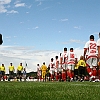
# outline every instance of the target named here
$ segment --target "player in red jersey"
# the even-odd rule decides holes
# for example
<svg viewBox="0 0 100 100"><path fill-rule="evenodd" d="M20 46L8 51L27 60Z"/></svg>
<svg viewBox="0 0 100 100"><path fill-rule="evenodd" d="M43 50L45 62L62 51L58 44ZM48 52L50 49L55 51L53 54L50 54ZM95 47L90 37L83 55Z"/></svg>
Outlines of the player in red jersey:
<svg viewBox="0 0 100 100"><path fill-rule="evenodd" d="M41 68L39 64L37 64L37 73L38 81L41 81L42 77L42 73Z"/></svg>
<svg viewBox="0 0 100 100"><path fill-rule="evenodd" d="M68 67L68 76L70 79L70 81L73 81L74 73L74 68L77 61L77 58L75 52L74 54L74 49L72 48L70 48L70 50L68 54L68 63L67 61Z"/></svg>
<svg viewBox="0 0 100 100"><path fill-rule="evenodd" d="M54 81L55 69L55 63L53 58L52 57L49 65L50 69L50 80L53 81Z"/></svg>
<svg viewBox="0 0 100 100"><path fill-rule="evenodd" d="M99 40L98 38L97 43L98 55L98 78L100 82L100 31L99 33Z"/></svg>
<svg viewBox="0 0 100 100"><path fill-rule="evenodd" d="M58 56L55 56L55 76L57 82L59 78L59 61Z"/></svg>
<svg viewBox="0 0 100 100"><path fill-rule="evenodd" d="M96 74L97 60L97 44L95 40L94 42L94 36L92 35L91 34L90 39L88 42L86 42L84 49L84 60L86 56L87 51L88 52L88 56L86 62L88 66L90 66L91 71L90 71L89 75L91 76L90 79L90 81L92 81L96 78Z"/></svg>
<svg viewBox="0 0 100 100"><path fill-rule="evenodd" d="M67 69L67 63L68 57L67 48L65 46L64 51L61 56L60 59L60 63L62 67L62 80L65 81L66 81L67 75L67 71L68 67Z"/></svg>

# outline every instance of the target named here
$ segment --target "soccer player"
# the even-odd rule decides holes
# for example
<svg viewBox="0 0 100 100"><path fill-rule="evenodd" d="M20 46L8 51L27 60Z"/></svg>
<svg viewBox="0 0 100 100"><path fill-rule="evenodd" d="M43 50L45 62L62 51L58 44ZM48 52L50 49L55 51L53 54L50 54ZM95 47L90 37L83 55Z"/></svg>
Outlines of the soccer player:
<svg viewBox="0 0 100 100"><path fill-rule="evenodd" d="M12 63L10 63L9 70L9 79L13 79L14 77L14 73L15 69Z"/></svg>
<svg viewBox="0 0 100 100"><path fill-rule="evenodd" d="M99 33L99 40L98 38L97 43L98 55L98 77L100 81L100 31Z"/></svg>
<svg viewBox="0 0 100 100"><path fill-rule="evenodd" d="M68 70L67 65L68 57L67 48L65 46L64 51L61 56L60 59L60 63L63 69L62 70L62 81L66 81L67 75L67 68Z"/></svg>
<svg viewBox="0 0 100 100"><path fill-rule="evenodd" d="M94 81L96 77L96 73L97 61L97 44L95 40L94 39L94 35L90 35L90 40L86 42L84 49L84 59L86 62L89 67L90 65L91 72L90 70L89 76L90 74L90 81ZM88 53L87 61L85 58L86 56L87 51Z"/></svg>
<svg viewBox="0 0 100 100"><path fill-rule="evenodd" d="M5 81L5 77L4 79L5 73L5 67L3 63L0 67L1 73L1 78L3 78L3 81ZM1 79L0 80L1 82Z"/></svg>
<svg viewBox="0 0 100 100"><path fill-rule="evenodd" d="M59 61L58 56L55 56L55 73L56 81L58 81L59 77Z"/></svg>
<svg viewBox="0 0 100 100"><path fill-rule="evenodd" d="M43 65L41 67L42 72L42 76L43 82L45 81L46 83L46 77L47 65L46 67L45 62L43 62Z"/></svg>
<svg viewBox="0 0 100 100"><path fill-rule="evenodd" d="M41 74L42 76L41 68L39 64L37 64L37 71L38 81L41 81Z"/></svg>
<svg viewBox="0 0 100 100"><path fill-rule="evenodd" d="M17 68L17 79L20 79L20 82L22 78L22 74L23 68L22 63L20 63L20 64Z"/></svg>
<svg viewBox="0 0 100 100"><path fill-rule="evenodd" d="M78 81L78 74L79 76L78 72L79 74L78 69L78 62L76 62L74 69L74 80L77 81Z"/></svg>
<svg viewBox="0 0 100 100"><path fill-rule="evenodd" d="M74 54L74 49L72 48L70 48L70 50L68 54L68 63L67 61L68 65L68 76L71 82L72 80L73 82L74 74L74 68L77 61L77 58L75 52Z"/></svg>
<svg viewBox="0 0 100 100"><path fill-rule="evenodd" d="M26 69L24 67L23 72L23 77L24 81L26 81L26 77L27 73L26 74Z"/></svg>
<svg viewBox="0 0 100 100"><path fill-rule="evenodd" d="M84 57L82 56L80 56L80 60L78 62L77 67L78 65L79 75L79 81L82 81L80 82L84 81L84 78L86 71L85 67L86 69L86 64L84 60Z"/></svg>
<svg viewBox="0 0 100 100"><path fill-rule="evenodd" d="M54 81L55 69L55 63L53 58L52 57L49 65L50 69L50 80L53 81Z"/></svg>
<svg viewBox="0 0 100 100"><path fill-rule="evenodd" d="M47 80L50 81L50 66L48 66L47 71Z"/></svg>

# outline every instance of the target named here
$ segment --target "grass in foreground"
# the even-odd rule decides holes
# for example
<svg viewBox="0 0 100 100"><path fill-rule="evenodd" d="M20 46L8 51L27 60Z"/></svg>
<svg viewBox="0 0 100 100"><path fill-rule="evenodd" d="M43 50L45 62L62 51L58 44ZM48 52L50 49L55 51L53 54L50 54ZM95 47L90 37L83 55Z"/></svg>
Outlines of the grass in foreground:
<svg viewBox="0 0 100 100"><path fill-rule="evenodd" d="M100 84L99 82L95 83L89 82L0 82L0 100L100 100Z"/></svg>

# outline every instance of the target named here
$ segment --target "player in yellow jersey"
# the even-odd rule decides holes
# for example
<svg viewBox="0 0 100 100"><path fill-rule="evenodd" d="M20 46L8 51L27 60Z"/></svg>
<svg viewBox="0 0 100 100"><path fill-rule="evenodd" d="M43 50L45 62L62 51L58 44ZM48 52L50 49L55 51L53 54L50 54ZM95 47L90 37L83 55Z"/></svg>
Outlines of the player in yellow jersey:
<svg viewBox="0 0 100 100"><path fill-rule="evenodd" d="M20 79L20 82L22 78L22 74L23 68L22 63L20 63L20 64L17 68L17 79Z"/></svg>
<svg viewBox="0 0 100 100"><path fill-rule="evenodd" d="M13 79L14 77L14 73L15 69L12 63L10 63L9 70L9 79Z"/></svg>
<svg viewBox="0 0 100 100"><path fill-rule="evenodd" d="M41 65L42 75L43 81L46 81L46 77L47 67L45 64L45 63L44 61L42 67Z"/></svg>
<svg viewBox="0 0 100 100"><path fill-rule="evenodd" d="M78 62L76 62L74 69L74 80L77 81L78 81Z"/></svg>
<svg viewBox="0 0 100 100"><path fill-rule="evenodd" d="M79 69L78 67L79 71L79 79L80 81L84 81L84 76L86 72L85 73L86 64L84 60L84 57L82 56L80 56L80 61L79 59L77 66L78 64Z"/></svg>
<svg viewBox="0 0 100 100"><path fill-rule="evenodd" d="M1 78L3 78L3 81L5 81L5 77L4 79L5 73L5 67L3 63L0 67L1 74ZM0 80L1 80L2 79L0 79Z"/></svg>

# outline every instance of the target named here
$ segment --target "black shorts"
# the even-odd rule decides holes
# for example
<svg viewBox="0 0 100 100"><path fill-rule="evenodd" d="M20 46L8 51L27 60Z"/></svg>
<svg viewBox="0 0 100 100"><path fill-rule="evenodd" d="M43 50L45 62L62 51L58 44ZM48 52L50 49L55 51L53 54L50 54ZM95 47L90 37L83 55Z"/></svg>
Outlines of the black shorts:
<svg viewBox="0 0 100 100"><path fill-rule="evenodd" d="M80 66L79 67L79 71L78 69L79 76L80 76L84 75L85 77L86 73L86 67Z"/></svg>
<svg viewBox="0 0 100 100"><path fill-rule="evenodd" d="M78 75L78 69L74 69L74 75Z"/></svg>
<svg viewBox="0 0 100 100"><path fill-rule="evenodd" d="M14 72L13 71L9 71L9 75L14 75Z"/></svg>
<svg viewBox="0 0 100 100"><path fill-rule="evenodd" d="M3 71L1 71L1 75L4 76L5 74L5 72Z"/></svg>
<svg viewBox="0 0 100 100"><path fill-rule="evenodd" d="M22 74L20 70L19 72L18 70L17 75L21 76Z"/></svg>

